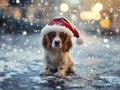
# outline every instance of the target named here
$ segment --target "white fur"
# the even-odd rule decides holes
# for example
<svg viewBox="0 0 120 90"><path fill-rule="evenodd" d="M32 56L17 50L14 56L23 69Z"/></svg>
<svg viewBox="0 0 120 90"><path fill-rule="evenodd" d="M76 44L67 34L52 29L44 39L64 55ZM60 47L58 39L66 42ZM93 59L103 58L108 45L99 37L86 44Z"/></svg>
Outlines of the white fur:
<svg viewBox="0 0 120 90"><path fill-rule="evenodd" d="M43 36L50 32L54 31L57 32L64 32L68 34L69 36L73 37L73 35L72 31L65 27L65 26L54 25L50 26L52 25L46 25L41 31L41 36Z"/></svg>
<svg viewBox="0 0 120 90"><path fill-rule="evenodd" d="M62 46L62 42L59 36L59 33L55 33L57 34L55 38L53 39L52 43L52 47L55 48L61 48ZM55 46L55 42L58 41L60 42L58 47Z"/></svg>

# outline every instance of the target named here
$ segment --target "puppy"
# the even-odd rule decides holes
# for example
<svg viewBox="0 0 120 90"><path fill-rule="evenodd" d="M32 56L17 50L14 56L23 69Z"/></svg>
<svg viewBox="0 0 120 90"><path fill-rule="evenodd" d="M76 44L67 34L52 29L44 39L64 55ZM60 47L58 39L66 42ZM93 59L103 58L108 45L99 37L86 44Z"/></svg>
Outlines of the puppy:
<svg viewBox="0 0 120 90"><path fill-rule="evenodd" d="M75 71L74 65L69 53L70 48L71 50L72 44L71 37L66 33L62 31L52 31L44 35L43 39L42 40L42 44L44 48L45 52L45 59L46 67L44 73L45 75L49 75L52 71L57 71L53 74L56 76L65 77L65 75L69 72L70 72L74 73Z"/></svg>

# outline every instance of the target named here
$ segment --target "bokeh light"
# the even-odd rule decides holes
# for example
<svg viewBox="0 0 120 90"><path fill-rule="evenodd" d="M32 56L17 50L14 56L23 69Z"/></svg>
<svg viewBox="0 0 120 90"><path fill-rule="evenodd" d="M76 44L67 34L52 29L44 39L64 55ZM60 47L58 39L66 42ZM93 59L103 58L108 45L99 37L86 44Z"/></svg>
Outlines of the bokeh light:
<svg viewBox="0 0 120 90"><path fill-rule="evenodd" d="M96 3L92 8L92 12L98 12L98 13L103 9L103 5L100 3Z"/></svg>
<svg viewBox="0 0 120 90"><path fill-rule="evenodd" d="M100 12L103 8L103 5L100 3L96 3L92 8L92 10L90 11L82 11L80 14L80 18L84 20L99 20L101 17Z"/></svg>
<svg viewBox="0 0 120 90"><path fill-rule="evenodd" d="M101 27L105 28L109 28L110 26L110 21L108 20L104 20L100 21L100 23Z"/></svg>
<svg viewBox="0 0 120 90"><path fill-rule="evenodd" d="M90 11L84 11L80 13L80 15L81 19L86 20L99 20L101 16L99 13L95 13Z"/></svg>
<svg viewBox="0 0 120 90"><path fill-rule="evenodd" d="M0 8L4 8L5 9L8 5L8 0L0 0Z"/></svg>
<svg viewBox="0 0 120 90"><path fill-rule="evenodd" d="M20 3L20 0L16 0L16 3Z"/></svg>
<svg viewBox="0 0 120 90"><path fill-rule="evenodd" d="M23 35L27 35L27 31L23 31L22 33Z"/></svg>
<svg viewBox="0 0 120 90"><path fill-rule="evenodd" d="M71 14L71 18L74 22L75 21L77 20L77 16L75 14Z"/></svg>
<svg viewBox="0 0 120 90"><path fill-rule="evenodd" d="M69 9L69 5L66 3L62 3L60 6L60 10L63 12L67 12Z"/></svg>
<svg viewBox="0 0 120 90"><path fill-rule="evenodd" d="M21 16L21 11L19 9L15 9L17 10L14 12L14 18L16 19L20 19L22 15Z"/></svg>

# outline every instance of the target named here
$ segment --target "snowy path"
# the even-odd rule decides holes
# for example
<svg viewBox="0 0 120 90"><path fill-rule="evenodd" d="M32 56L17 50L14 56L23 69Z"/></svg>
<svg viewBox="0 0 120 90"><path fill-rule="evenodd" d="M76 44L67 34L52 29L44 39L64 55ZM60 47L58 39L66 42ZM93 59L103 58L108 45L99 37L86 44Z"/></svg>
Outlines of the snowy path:
<svg viewBox="0 0 120 90"><path fill-rule="evenodd" d="M44 86L43 87L41 83L45 83L47 81L42 80L40 77L40 73L43 69L43 66L44 68L42 57L43 59L43 50L41 46L40 45L40 35L38 34L32 34L34 35L29 35L23 36L19 35L9 36L11 35L0 36L0 90L39 90L41 89L46 90L51 89L51 90L55 87ZM119 37L107 38L92 36L93 37L84 34L83 36L84 40L84 44L79 46L75 44L74 45L73 49L71 51L71 55L74 61L76 67L77 75L78 75L86 80L80 79L73 82L68 85L68 86L72 86L67 88L74 90L82 88L82 90L93 90L97 88L103 88L103 90L107 90L105 89L108 88L111 90L120 88L120 39ZM80 88L74 88L75 85L80 86ZM56 89L60 89L59 85Z"/></svg>

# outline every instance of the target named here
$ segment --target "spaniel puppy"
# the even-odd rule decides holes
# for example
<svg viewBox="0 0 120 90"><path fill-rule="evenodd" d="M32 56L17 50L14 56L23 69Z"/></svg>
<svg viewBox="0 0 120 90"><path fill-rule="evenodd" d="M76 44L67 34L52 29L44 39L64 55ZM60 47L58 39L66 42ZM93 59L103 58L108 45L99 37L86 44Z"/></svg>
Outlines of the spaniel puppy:
<svg viewBox="0 0 120 90"><path fill-rule="evenodd" d="M45 54L46 66L44 73L45 75L49 75L52 71L57 71L53 74L56 76L65 77L65 74L66 76L67 72L71 72L74 73L75 71L74 65L69 53L70 48L72 47L72 43L71 39L72 37L65 32L61 31L52 31L50 32L45 34L42 40L42 44L45 50Z"/></svg>
<svg viewBox="0 0 120 90"><path fill-rule="evenodd" d="M56 71L54 75L63 77L69 72L73 72L73 73L75 72L75 68L74 67L73 62L69 54L69 51L72 46L72 41L71 41L74 36L76 39L77 44L82 44L82 40L80 36L79 30L66 19L62 17L58 17L60 18L55 18L50 21L41 31L42 40L42 44L45 50L45 55L46 67L44 73L44 74L49 75L52 71Z"/></svg>

